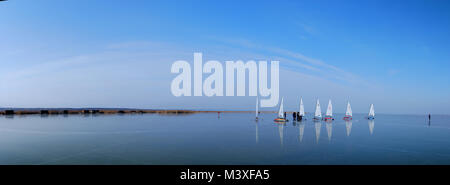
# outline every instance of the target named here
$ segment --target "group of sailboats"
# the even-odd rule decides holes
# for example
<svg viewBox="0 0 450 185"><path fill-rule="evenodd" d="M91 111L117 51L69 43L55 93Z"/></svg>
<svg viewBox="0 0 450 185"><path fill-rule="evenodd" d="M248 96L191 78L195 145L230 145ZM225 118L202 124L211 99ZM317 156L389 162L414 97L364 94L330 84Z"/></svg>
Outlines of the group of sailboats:
<svg viewBox="0 0 450 185"><path fill-rule="evenodd" d="M334 120L333 113L333 109L331 100L329 100L327 110L324 118L322 118L322 115L319 98L318 100L317 98L316 103L315 111L313 119L315 121L325 120L326 121L332 121ZM286 122L290 121L286 118L286 113L284 112L283 103L283 98L282 98L279 106L277 118L274 119L275 122ZM302 119L293 120L296 121L305 120L305 112L302 98L300 98L300 106L299 111L296 115L297 117L301 117ZM348 101L345 115L343 119L346 120L352 120L352 111L351 106L349 101ZM372 120L375 118L374 107L371 103L369 113L367 119ZM258 100L257 98L256 109L256 120L258 120L258 114L259 116L258 107Z"/></svg>
<svg viewBox="0 0 450 185"><path fill-rule="evenodd" d="M333 113L333 109L331 100L329 100L326 113L324 118L322 120L322 113L321 111L319 99L317 99L316 104L316 108L313 120L318 121L323 120L328 121L332 121L334 120ZM351 110L349 102L348 103L346 117L348 117L349 116L351 120ZM350 112L350 115L347 115L348 112ZM350 111L349 109L350 107Z"/></svg>
<svg viewBox="0 0 450 185"><path fill-rule="evenodd" d="M329 141L331 141L333 126L331 122L334 120L333 113L333 109L331 100L329 100L327 110L325 114L324 118L322 118L322 114L320 106L320 102L318 98L316 101L316 107L313 119L315 123L316 142L319 142L321 128L322 126L321 120L326 120L326 129ZM274 121L281 124L278 125L278 130L279 130L281 146L283 146L283 141L284 129L285 123L289 121L286 117L283 106L284 100L282 97L280 104L277 115L277 117ZM346 133L348 137L351 131L352 125L352 111L351 106L348 100L346 110L344 118L346 125ZM369 119L369 127L370 133L372 136L374 125L373 119L375 118L374 107L371 103L369 113L366 119ZM295 116L293 121L307 120L303 117L306 115L302 98L300 98L299 112L294 113L297 117L301 117L301 119L295 119ZM305 122L299 122L299 141L302 142L305 128ZM256 102L255 120L258 122L259 118L259 101L257 97ZM259 139L258 134L258 124L256 124L256 142L258 143Z"/></svg>

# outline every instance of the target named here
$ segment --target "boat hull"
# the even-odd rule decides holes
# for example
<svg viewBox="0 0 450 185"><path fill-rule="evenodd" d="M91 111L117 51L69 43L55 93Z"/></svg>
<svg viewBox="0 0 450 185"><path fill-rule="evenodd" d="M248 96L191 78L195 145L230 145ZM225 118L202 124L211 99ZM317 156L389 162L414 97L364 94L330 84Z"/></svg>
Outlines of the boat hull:
<svg viewBox="0 0 450 185"><path fill-rule="evenodd" d="M314 116L313 121L321 121L323 119L320 117L315 117Z"/></svg>
<svg viewBox="0 0 450 185"><path fill-rule="evenodd" d="M330 121L335 120L331 117L325 117L324 120L326 121Z"/></svg>
<svg viewBox="0 0 450 185"><path fill-rule="evenodd" d="M287 122L287 119L281 118L277 118L273 120L276 122Z"/></svg>
<svg viewBox="0 0 450 185"><path fill-rule="evenodd" d="M369 120L371 120L375 119L375 118L371 116L371 117L366 118Z"/></svg>
<svg viewBox="0 0 450 185"><path fill-rule="evenodd" d="M346 116L342 119L347 120L352 120L352 117L350 116Z"/></svg>

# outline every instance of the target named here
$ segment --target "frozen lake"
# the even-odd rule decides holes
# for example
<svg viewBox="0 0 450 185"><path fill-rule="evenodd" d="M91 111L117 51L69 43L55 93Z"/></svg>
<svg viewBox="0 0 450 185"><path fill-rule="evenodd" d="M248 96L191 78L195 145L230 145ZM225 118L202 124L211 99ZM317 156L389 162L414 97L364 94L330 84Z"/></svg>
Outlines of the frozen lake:
<svg viewBox="0 0 450 185"><path fill-rule="evenodd" d="M310 119L302 122L288 122L284 124L273 123L274 114L262 114L259 122L254 122L254 114L246 113L222 113L219 119L216 113L200 113L188 115L130 114L118 115L63 115L43 117L39 115L0 117L0 164L257 164L415 164L450 164L450 116L433 115L430 123L426 116L410 115L388 115L378 114L374 121L364 120L365 114L355 114L351 122L342 121L343 114L335 115L336 120L330 123L324 122L314 122Z"/></svg>

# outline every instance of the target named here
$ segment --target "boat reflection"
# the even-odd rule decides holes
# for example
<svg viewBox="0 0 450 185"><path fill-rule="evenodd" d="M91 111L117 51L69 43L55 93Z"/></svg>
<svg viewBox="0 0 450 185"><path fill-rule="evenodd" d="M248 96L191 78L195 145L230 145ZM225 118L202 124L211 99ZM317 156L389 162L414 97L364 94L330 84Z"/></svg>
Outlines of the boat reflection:
<svg viewBox="0 0 450 185"><path fill-rule="evenodd" d="M315 124L315 129L316 139L316 143L318 143L320 136L321 127L321 123L320 121L316 121Z"/></svg>
<svg viewBox="0 0 450 185"><path fill-rule="evenodd" d="M299 122L298 126L299 124L299 141L302 142L304 133L305 123L301 122Z"/></svg>
<svg viewBox="0 0 450 185"><path fill-rule="evenodd" d="M256 143L258 143L259 137L258 127L258 123L257 121L255 125L256 129Z"/></svg>
<svg viewBox="0 0 450 185"><path fill-rule="evenodd" d="M276 124L278 128L278 132L280 140L280 146L284 148L284 135L285 129L289 129L291 128L296 130L298 126L298 133L297 137L299 142L302 143L305 136L304 137L306 125L309 124L314 123L315 139L317 145L319 143L322 126L322 124L325 124L327 135L328 142L329 141L331 141L333 137L333 126L334 128L333 122L329 121L297 121L292 123L292 127L287 127L287 123L281 122L276 122ZM349 119L350 120L345 120L345 125L346 135L348 138L351 134L353 125L353 120ZM368 124L370 133L370 135L373 135L374 129L375 120L368 120ZM258 128L260 123L256 123L255 126L255 142L258 143L259 141L259 132ZM341 126L341 124L337 124L337 128Z"/></svg>
<svg viewBox="0 0 450 185"><path fill-rule="evenodd" d="M327 120L326 127L328 136L328 140L331 141L332 133L332 123L328 121Z"/></svg>
<svg viewBox="0 0 450 185"><path fill-rule="evenodd" d="M284 131L285 123L280 123L279 122L278 127L280 138L280 143L283 148L283 139Z"/></svg>
<svg viewBox="0 0 450 185"><path fill-rule="evenodd" d="M371 136L373 134L374 126L374 120L368 120L368 124L370 133Z"/></svg>
<svg viewBox="0 0 450 185"><path fill-rule="evenodd" d="M331 122L327 122L326 124L328 137L328 141L331 141L331 134L333 134L333 124L332 126Z"/></svg>
<svg viewBox="0 0 450 185"><path fill-rule="evenodd" d="M347 120L345 121L346 125L346 130L347 136L349 136L351 132L352 126L352 120Z"/></svg>

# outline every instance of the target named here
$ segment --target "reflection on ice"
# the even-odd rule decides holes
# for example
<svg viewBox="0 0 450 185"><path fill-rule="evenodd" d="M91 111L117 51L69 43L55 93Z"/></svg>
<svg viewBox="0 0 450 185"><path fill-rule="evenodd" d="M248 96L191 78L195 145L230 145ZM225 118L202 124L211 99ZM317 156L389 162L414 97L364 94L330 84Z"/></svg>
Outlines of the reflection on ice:
<svg viewBox="0 0 450 185"><path fill-rule="evenodd" d="M327 136L320 142L320 134L323 121L315 122L311 119L305 121L280 124L272 123L273 114L261 114L257 123L253 120L255 114L235 113L221 114L221 118L217 119L217 113L199 113L182 116L167 116L156 114L139 114L103 115L84 117L84 115L50 116L43 118L39 115L15 116L11 119L5 115L0 116L0 164L48 164L55 165L68 164L83 165L87 164L136 165L154 164L159 165L202 165L206 164L235 165L245 164L256 165L264 164L271 165L278 165L282 164L293 165L323 164L328 165L404 164L412 165L435 164L450 165L450 148L448 147L450 139L450 116L433 116L433 127L425 128L428 120L419 115L380 115L376 118L378 135L382 133L382 137L374 137L374 120L365 119L366 114L355 114L352 121L337 120L325 126ZM210 149L218 144L225 146L212 150ZM263 140L259 143L260 134ZM351 126L355 121L355 129ZM326 142L327 138L334 142ZM344 114L335 116L341 118ZM333 129L338 130L332 134Z"/></svg>
<svg viewBox="0 0 450 185"><path fill-rule="evenodd" d="M326 125L327 132L328 136L328 140L331 141L332 131L332 123L331 122L327 122Z"/></svg>
<svg viewBox="0 0 450 185"><path fill-rule="evenodd" d="M304 133L305 123L301 122L299 124L299 141L302 142Z"/></svg>
<svg viewBox="0 0 450 185"><path fill-rule="evenodd" d="M352 126L352 120L348 120L344 122L346 122L346 130L347 136L349 136L351 132Z"/></svg>
<svg viewBox="0 0 450 185"><path fill-rule="evenodd" d="M368 120L368 122L370 134L371 136L373 134L374 126L374 120Z"/></svg>
<svg viewBox="0 0 450 185"><path fill-rule="evenodd" d="M258 130L258 123L255 124L256 130L256 143L258 143L258 138L259 140L258 136L259 137L258 133L259 135Z"/></svg>
<svg viewBox="0 0 450 185"><path fill-rule="evenodd" d="M278 128L280 137L280 143L282 147L283 145L283 140L284 128L284 124L278 124Z"/></svg>
<svg viewBox="0 0 450 185"><path fill-rule="evenodd" d="M315 122L315 127L316 141L318 143L320 137L321 123L322 122L319 121Z"/></svg>

